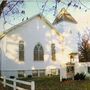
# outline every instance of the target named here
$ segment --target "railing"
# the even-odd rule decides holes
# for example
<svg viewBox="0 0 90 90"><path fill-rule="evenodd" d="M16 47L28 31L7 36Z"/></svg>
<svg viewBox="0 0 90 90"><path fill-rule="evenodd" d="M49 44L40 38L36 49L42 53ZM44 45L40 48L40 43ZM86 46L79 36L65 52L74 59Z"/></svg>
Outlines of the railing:
<svg viewBox="0 0 90 90"><path fill-rule="evenodd" d="M3 82L2 82L5 88L6 86L6 85L13 88L13 90L18 90L16 89L21 90L28 90L30 89L25 89L18 86L17 85L16 83L18 83L30 86L32 88L29 90L35 90L35 82L34 81L28 82L20 80L16 80L16 78L12 79L3 77L0 78L3 79ZM13 82L13 84L11 84L7 83L7 80Z"/></svg>

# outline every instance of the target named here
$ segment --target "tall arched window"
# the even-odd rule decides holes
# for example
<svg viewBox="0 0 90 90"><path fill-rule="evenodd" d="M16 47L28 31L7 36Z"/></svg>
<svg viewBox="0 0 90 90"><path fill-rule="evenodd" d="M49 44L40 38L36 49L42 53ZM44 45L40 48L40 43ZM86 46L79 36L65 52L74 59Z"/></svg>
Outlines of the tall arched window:
<svg viewBox="0 0 90 90"><path fill-rule="evenodd" d="M37 61L43 61L44 59L44 51L42 45L38 43L39 44L35 45L34 52L34 60Z"/></svg>
<svg viewBox="0 0 90 90"><path fill-rule="evenodd" d="M20 40L19 43L19 61L24 61L24 41Z"/></svg>
<svg viewBox="0 0 90 90"><path fill-rule="evenodd" d="M56 55L55 44L53 42L51 45L51 56L53 61L56 61Z"/></svg>

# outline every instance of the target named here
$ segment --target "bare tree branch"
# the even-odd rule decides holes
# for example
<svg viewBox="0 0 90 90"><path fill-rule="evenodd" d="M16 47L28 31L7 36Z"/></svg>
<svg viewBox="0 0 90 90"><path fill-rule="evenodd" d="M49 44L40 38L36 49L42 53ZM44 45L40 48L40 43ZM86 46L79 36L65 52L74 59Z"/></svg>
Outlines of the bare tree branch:
<svg viewBox="0 0 90 90"><path fill-rule="evenodd" d="M88 33L83 35L81 38L82 38L80 43L79 44L78 51L79 49L79 61L82 62L90 62L90 42L89 44L90 39L90 35L88 34L90 31L88 31ZM86 36L87 36L87 37L86 38Z"/></svg>
<svg viewBox="0 0 90 90"><path fill-rule="evenodd" d="M3 0L0 5L0 17L4 9L7 4L7 0Z"/></svg>

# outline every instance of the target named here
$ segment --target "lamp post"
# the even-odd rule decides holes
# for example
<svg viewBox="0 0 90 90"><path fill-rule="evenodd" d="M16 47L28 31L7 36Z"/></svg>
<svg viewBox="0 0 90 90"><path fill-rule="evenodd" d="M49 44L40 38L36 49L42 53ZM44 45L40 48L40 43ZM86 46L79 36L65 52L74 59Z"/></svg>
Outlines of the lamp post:
<svg viewBox="0 0 90 90"><path fill-rule="evenodd" d="M74 61L75 57L78 53L77 52L73 52L69 54L70 56L70 62Z"/></svg>

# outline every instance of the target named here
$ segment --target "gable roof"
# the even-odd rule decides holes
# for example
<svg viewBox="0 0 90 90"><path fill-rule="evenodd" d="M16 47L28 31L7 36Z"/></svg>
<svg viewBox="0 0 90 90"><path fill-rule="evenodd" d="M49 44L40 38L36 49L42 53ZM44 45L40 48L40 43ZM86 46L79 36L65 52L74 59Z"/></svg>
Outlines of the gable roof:
<svg viewBox="0 0 90 90"><path fill-rule="evenodd" d="M41 17L39 18L42 19L45 23L46 25L47 23L47 27L48 26L55 31L57 35L63 38L62 34L59 32L58 31L46 18L40 13L41 14L38 14L34 16L31 18L29 18L29 19L22 22L14 26L7 30L3 32L2 33L0 36L0 40L10 32L14 30L16 28L17 28L22 25L28 22L37 17Z"/></svg>
<svg viewBox="0 0 90 90"><path fill-rule="evenodd" d="M58 15L56 17L53 23L54 24L56 24L60 22L65 21L71 22L76 24L78 22L71 16L70 12L69 14L65 8L62 8Z"/></svg>

